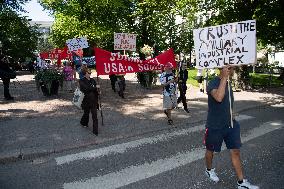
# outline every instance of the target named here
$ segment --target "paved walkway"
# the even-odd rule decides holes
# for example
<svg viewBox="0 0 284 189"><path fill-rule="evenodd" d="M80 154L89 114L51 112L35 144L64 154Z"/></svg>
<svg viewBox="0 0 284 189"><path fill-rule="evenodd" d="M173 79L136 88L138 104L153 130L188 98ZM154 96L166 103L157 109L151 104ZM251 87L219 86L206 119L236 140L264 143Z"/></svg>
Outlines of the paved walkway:
<svg viewBox="0 0 284 189"><path fill-rule="evenodd" d="M74 94L61 90L58 96L54 97L44 97L40 91L37 91L32 75L21 75L17 77L19 81L12 82L10 92L17 99L13 102L4 101L3 96L0 100L0 162L16 161L22 158L26 159L38 157L44 155L106 142L123 138L142 135L163 130L173 130L175 129L167 125L167 120L161 110L162 105L161 86L154 86L152 90L143 89L138 85L134 74L127 74L127 85L125 95L126 99L122 99L115 93L111 89L110 82L107 76L101 77L100 81L102 89L102 98L104 122L103 127L101 124L101 118L99 115L99 136L92 135L92 126L86 129L80 126L79 121L82 115L82 110L78 109L72 105L71 100ZM174 110L173 115L174 124L179 128L191 127L194 125L204 123L207 113L207 95L203 94L198 94L198 89L188 85L187 100L190 112L188 115L182 108ZM235 112L241 112L247 109L284 103L284 92L283 87L260 92L235 92ZM1 82L0 87L0 91L3 91L3 86Z"/></svg>

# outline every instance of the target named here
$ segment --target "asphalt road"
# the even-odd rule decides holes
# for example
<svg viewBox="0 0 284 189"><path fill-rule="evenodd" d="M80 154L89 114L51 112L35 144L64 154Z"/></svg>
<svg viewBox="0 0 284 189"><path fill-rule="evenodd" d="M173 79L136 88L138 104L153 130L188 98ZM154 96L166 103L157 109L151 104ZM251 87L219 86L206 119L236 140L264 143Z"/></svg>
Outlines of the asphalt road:
<svg viewBox="0 0 284 189"><path fill-rule="evenodd" d="M51 189L62 188L66 189L79 188L95 188L99 189L112 188L137 189L148 189L152 188L165 189L208 189L227 189L236 188L236 178L230 162L230 158L228 150L224 149L221 153L215 155L214 165L221 181L218 183L214 183L208 180L204 173L205 168L203 159L204 153L204 148L202 144L204 129L204 125L188 125L182 128L171 128L167 131L126 139L82 149L75 150L38 159L22 161L0 165L0 189L37 189L46 188ZM242 151L242 158L245 175L252 183L259 185L261 189L283 189L284 171L284 107L283 104L271 107L261 108L244 111L239 117L243 144Z"/></svg>

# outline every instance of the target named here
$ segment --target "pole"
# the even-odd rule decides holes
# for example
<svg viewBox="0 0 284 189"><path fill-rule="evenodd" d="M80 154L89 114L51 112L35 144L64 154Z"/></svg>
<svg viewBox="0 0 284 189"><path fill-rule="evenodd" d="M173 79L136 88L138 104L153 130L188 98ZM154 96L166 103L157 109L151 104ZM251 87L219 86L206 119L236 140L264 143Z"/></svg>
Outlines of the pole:
<svg viewBox="0 0 284 189"><path fill-rule="evenodd" d="M208 69L205 69L205 75L204 80L203 93L206 93L207 89L208 81L208 76L209 78L208 73Z"/></svg>
<svg viewBox="0 0 284 189"><path fill-rule="evenodd" d="M231 96L230 83L230 79L228 79L228 85L227 83L228 88L229 100L230 112L230 116L231 128L233 128L233 117L232 113L233 115L232 111L232 107Z"/></svg>
<svg viewBox="0 0 284 189"><path fill-rule="evenodd" d="M181 67L177 66L177 70L175 76L176 79L177 77L177 83L176 81L177 85L176 88L177 86L176 95L178 95L178 90L180 87L179 78L180 80L180 74L179 76L180 72L180 68ZM181 91L180 92L181 94Z"/></svg>
<svg viewBox="0 0 284 189"><path fill-rule="evenodd" d="M98 94L98 101L100 109L101 119L103 127L104 125L103 113L102 109L101 96L102 95ZM100 84L98 74L97 75L97 82L99 86Z"/></svg>

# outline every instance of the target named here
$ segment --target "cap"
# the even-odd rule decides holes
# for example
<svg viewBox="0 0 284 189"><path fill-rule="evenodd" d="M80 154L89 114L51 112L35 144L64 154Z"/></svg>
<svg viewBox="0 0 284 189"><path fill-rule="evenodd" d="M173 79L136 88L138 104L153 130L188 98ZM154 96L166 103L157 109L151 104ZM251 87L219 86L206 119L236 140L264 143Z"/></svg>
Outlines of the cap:
<svg viewBox="0 0 284 189"><path fill-rule="evenodd" d="M167 68L173 68L173 64L171 62L167 62L164 67Z"/></svg>

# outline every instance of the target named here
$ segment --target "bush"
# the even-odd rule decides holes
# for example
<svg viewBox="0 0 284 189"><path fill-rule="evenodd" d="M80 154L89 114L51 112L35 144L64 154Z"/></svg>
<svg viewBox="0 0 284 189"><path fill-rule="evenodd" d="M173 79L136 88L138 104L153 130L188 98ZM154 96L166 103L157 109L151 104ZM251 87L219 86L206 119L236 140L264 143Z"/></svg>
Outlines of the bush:
<svg viewBox="0 0 284 189"><path fill-rule="evenodd" d="M47 90L48 88L48 93L52 92L51 91L52 82L53 84L55 81L58 82L61 87L63 87L64 75L63 73L55 69L43 69L45 70L40 70L36 72L35 77L36 84L38 91L41 86L46 86Z"/></svg>
<svg viewBox="0 0 284 189"><path fill-rule="evenodd" d="M139 82L142 87L149 88L156 83L158 77L158 73L155 71L149 71L147 72L138 72L136 73L137 81Z"/></svg>

